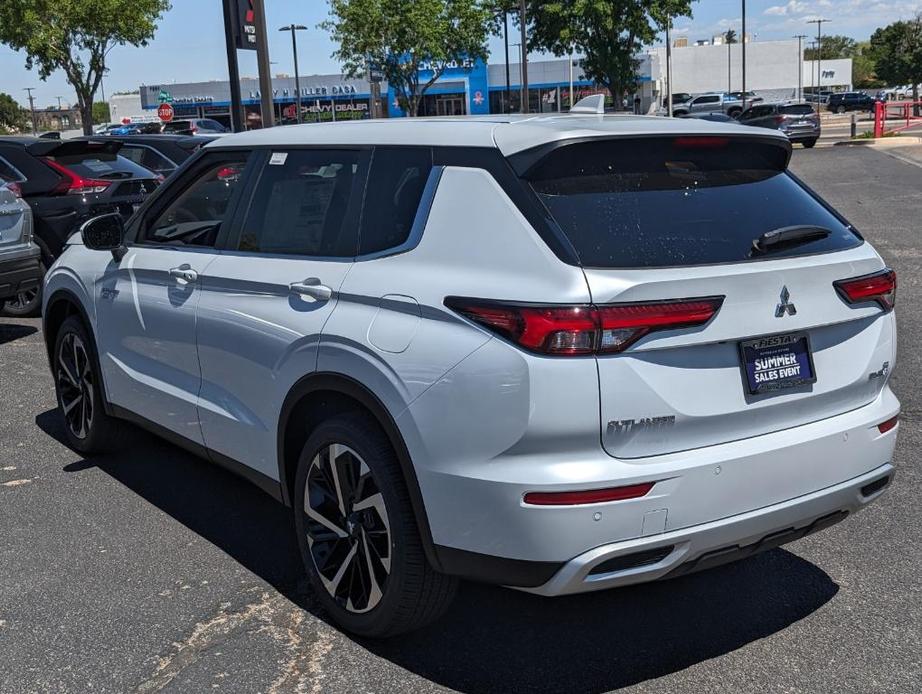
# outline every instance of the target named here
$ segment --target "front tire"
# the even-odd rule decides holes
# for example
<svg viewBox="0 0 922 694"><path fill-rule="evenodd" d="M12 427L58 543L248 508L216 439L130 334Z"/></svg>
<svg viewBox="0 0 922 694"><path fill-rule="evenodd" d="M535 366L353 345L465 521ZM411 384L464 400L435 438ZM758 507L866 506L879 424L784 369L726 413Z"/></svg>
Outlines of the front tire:
<svg viewBox="0 0 922 694"><path fill-rule="evenodd" d="M807 140L802 143L804 148L812 148L816 145L817 141L816 139L810 139L812 140Z"/></svg>
<svg viewBox="0 0 922 694"><path fill-rule="evenodd" d="M437 619L448 608L456 592L457 579L435 572L427 561L397 457L386 435L372 416L352 412L327 420L312 433L302 450L297 469L294 503L295 524L303 562L316 594L331 618L345 630L367 637L389 637L419 628Z"/></svg>
<svg viewBox="0 0 922 694"><path fill-rule="evenodd" d="M55 343L53 355L53 373L58 404L64 418L64 429L68 444L73 449L83 454L106 452L120 447L127 433L128 424L107 415L104 409L102 382L93 354L91 339L82 321L76 316L70 316L60 326Z"/></svg>
<svg viewBox="0 0 922 694"><path fill-rule="evenodd" d="M839 114L844 114L846 111L846 107L843 105L841 105L837 107L836 112Z"/></svg>

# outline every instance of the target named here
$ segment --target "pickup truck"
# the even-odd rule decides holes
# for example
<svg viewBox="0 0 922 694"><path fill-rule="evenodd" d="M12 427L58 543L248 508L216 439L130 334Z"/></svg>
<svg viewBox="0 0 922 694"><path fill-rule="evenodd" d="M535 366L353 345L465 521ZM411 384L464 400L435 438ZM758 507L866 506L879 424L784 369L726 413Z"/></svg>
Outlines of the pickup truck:
<svg viewBox="0 0 922 694"><path fill-rule="evenodd" d="M677 117L685 116L696 113L723 113L733 118L737 117L743 110L743 103L740 99L724 93L711 93L697 96L685 103L673 108L673 115Z"/></svg>

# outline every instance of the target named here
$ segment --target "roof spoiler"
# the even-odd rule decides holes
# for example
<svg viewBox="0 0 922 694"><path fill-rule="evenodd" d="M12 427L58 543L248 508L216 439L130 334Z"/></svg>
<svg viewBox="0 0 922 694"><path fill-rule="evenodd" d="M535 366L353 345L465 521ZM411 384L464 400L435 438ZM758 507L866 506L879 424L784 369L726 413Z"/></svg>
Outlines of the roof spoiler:
<svg viewBox="0 0 922 694"><path fill-rule="evenodd" d="M58 140L40 139L26 146L26 150L34 156L58 156L79 155L91 153L115 154L123 147L121 142L105 139L82 139Z"/></svg>
<svg viewBox="0 0 922 694"><path fill-rule="evenodd" d="M570 108L569 114L593 114L600 115L604 114L605 102L605 97L602 93L583 98Z"/></svg>

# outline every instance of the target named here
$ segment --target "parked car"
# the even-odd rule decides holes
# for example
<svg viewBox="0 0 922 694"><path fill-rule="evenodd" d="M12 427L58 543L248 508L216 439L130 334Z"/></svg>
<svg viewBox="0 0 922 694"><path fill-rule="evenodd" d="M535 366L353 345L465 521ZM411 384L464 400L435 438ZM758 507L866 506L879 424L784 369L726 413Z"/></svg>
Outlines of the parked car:
<svg viewBox="0 0 922 694"><path fill-rule="evenodd" d="M739 118L739 122L744 125L774 129L783 132L791 142L798 142L807 148L813 148L821 135L821 124L819 116L811 104L805 103L777 102L779 103L758 104L746 110Z"/></svg>
<svg viewBox="0 0 922 694"><path fill-rule="evenodd" d="M22 199L18 184L0 178L0 300L12 297L19 293L36 290L41 280L39 248L32 242L32 230L33 220L31 211L27 203Z"/></svg>
<svg viewBox="0 0 922 694"><path fill-rule="evenodd" d="M733 118L737 117L742 111L742 101L729 95L720 93L698 95L678 108L673 107L673 116L680 117L694 113L724 113Z"/></svg>
<svg viewBox="0 0 922 694"><path fill-rule="evenodd" d="M742 102L745 94L746 105L763 102L764 98L752 91L748 91L744 92L740 91L736 91L728 93L729 96L734 99Z"/></svg>
<svg viewBox="0 0 922 694"><path fill-rule="evenodd" d="M673 101L673 107L684 104L691 100L693 97L693 95L689 93L675 93L672 95ZM668 99L664 96L662 103L662 108L664 109L668 108Z"/></svg>
<svg viewBox="0 0 922 694"><path fill-rule="evenodd" d="M69 237L84 220L114 210L127 218L160 183L161 177L117 154L121 144L104 137L58 141L26 137L0 136L0 177L19 184L23 196L34 214L34 239L40 250L43 272L62 251ZM39 290L22 291L4 304L3 311L6 315L34 315L41 306L41 294Z"/></svg>
<svg viewBox="0 0 922 694"><path fill-rule="evenodd" d="M114 214L88 221L47 278L43 328L67 443L85 456L118 445L127 419L240 473L292 509L301 555L319 602L340 626L364 636L390 636L429 623L449 605L459 577L514 587L550 597L684 575L766 550L834 524L876 500L891 481L899 404L888 384L896 352L895 275L851 225L787 171L792 145L781 132L692 119L639 119L576 115L373 121L267 129L223 137L203 148L125 224Z"/></svg>
<svg viewBox="0 0 922 694"><path fill-rule="evenodd" d="M124 124L119 127L109 130L107 134L120 136L131 135L154 134L160 134L163 127L162 123L155 121L149 122L140 122Z"/></svg>
<svg viewBox="0 0 922 694"><path fill-rule="evenodd" d="M198 119L184 119L174 120L164 124L162 132L170 134L205 135L222 134L230 132L227 128L219 122L212 119L202 118Z"/></svg>
<svg viewBox="0 0 922 694"><path fill-rule="evenodd" d="M826 104L828 110L837 113L844 113L848 111L871 111L875 108L876 99L862 92L844 92L832 94Z"/></svg>
<svg viewBox="0 0 922 694"><path fill-rule="evenodd" d="M215 139L215 137L162 134L164 135L113 135L107 138L120 143L119 155L126 158L147 169L164 177L171 174L201 147ZM79 139L92 139L90 136Z"/></svg>
<svg viewBox="0 0 922 694"><path fill-rule="evenodd" d="M824 104L828 103L829 98L835 93L827 90L823 90L819 92L805 92L803 96L804 100L809 103Z"/></svg>

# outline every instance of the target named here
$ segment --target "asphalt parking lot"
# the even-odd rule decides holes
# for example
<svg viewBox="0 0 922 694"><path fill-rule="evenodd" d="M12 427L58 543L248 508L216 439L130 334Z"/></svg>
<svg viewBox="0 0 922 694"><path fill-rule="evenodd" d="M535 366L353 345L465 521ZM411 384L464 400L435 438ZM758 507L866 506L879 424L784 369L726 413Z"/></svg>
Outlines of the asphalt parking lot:
<svg viewBox="0 0 922 694"><path fill-rule="evenodd" d="M492 587L465 584L448 616L428 629L391 642L359 642L325 623L303 579L288 512L254 487L155 438L139 432L132 448L116 456L85 459L64 446L38 320L0 320L0 692L410 692L445 688L468 692L602 692L612 690L690 692L908 692L922 689L922 327L922 152L904 148L888 153L858 146L795 151L792 169L848 216L899 273L900 356L893 380L903 405L895 484L879 504L832 529L746 561L669 582L552 600Z"/></svg>

